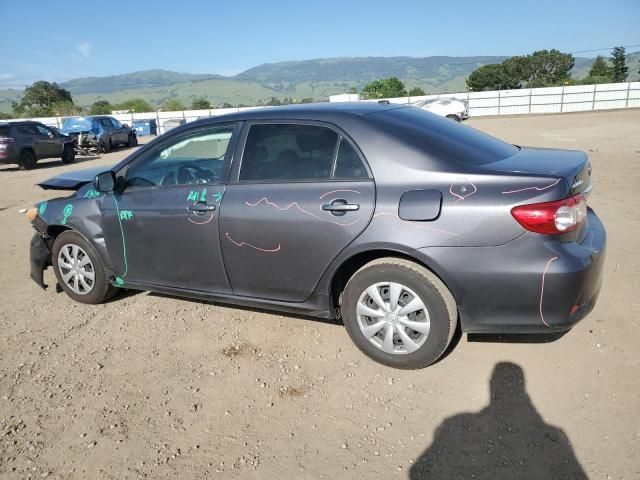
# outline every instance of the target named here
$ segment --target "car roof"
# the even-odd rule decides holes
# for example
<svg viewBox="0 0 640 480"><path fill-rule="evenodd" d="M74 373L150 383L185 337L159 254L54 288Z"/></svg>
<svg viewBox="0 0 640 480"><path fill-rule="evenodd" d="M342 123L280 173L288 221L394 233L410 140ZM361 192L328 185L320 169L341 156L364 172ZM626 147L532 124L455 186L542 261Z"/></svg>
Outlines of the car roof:
<svg viewBox="0 0 640 480"><path fill-rule="evenodd" d="M7 126L18 126L22 125L33 124L44 125L43 123L31 120L22 120L18 121L6 121L0 122L0 126L6 127Z"/></svg>
<svg viewBox="0 0 640 480"><path fill-rule="evenodd" d="M188 126L216 123L223 121L254 120L266 119L273 120L281 119L320 120L328 120L342 118L349 116L363 116L388 110L409 107L405 104L391 104L387 102L339 102L333 103L325 102L271 107L265 108L258 107L218 116L214 116L187 123Z"/></svg>

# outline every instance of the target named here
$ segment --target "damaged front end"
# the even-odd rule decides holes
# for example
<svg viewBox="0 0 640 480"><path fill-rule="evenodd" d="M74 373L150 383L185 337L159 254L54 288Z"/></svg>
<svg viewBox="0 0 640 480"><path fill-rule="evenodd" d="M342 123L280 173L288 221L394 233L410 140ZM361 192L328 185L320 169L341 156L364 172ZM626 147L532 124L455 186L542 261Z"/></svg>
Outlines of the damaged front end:
<svg viewBox="0 0 640 480"><path fill-rule="evenodd" d="M32 222L32 224L36 230L36 234L32 237L30 244L30 277L42 288L46 290L47 286L44 282L44 270L51 265L52 238L46 233L47 225L40 217L36 217Z"/></svg>

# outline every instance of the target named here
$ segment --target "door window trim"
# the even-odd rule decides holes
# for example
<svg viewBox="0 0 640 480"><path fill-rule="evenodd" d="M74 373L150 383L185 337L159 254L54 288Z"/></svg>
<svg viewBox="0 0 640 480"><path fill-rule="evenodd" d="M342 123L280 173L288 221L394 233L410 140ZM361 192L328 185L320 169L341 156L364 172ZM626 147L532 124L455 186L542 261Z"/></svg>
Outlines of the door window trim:
<svg viewBox="0 0 640 480"><path fill-rule="evenodd" d="M320 183L333 182L337 183L352 182L369 182L373 181L373 177L372 172L366 159L359 147L342 129L332 123L322 121L310 120L284 119L261 119L259 120L251 120L245 121L236 144L229 176L228 184L237 184L241 185L250 184L289 184ZM307 125L328 128L336 133L338 137L333 155L331 171L331 176L327 178L293 179L249 180L239 180L246 143L251 126L256 125L266 125ZM354 149L365 169L367 174L367 178L333 178L341 139L348 141Z"/></svg>
<svg viewBox="0 0 640 480"><path fill-rule="evenodd" d="M176 132L166 138L152 144L149 149L145 149L132 157L127 163L119 168L116 175L120 181L125 181L129 169L143 162L160 150L161 150L174 143L177 137L190 135L196 132L205 131L216 128L233 127L232 135L226 150L218 182L214 183L207 183L201 185L226 185L229 179L229 175L231 168L231 162L236 149L238 140L242 127L243 121L235 121L231 122L214 123L196 126ZM158 185L146 187L134 187L138 190L144 188L160 188L185 185ZM127 187L123 193L128 189L133 187Z"/></svg>

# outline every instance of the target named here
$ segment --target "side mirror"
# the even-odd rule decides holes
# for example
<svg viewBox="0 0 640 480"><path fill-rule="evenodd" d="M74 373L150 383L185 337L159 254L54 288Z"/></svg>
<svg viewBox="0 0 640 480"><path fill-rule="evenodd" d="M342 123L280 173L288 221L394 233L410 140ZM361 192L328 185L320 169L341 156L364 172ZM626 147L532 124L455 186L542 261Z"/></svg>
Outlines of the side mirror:
<svg viewBox="0 0 640 480"><path fill-rule="evenodd" d="M107 171L99 174L95 177L94 181L94 185L97 191L102 192L110 192L115 190L116 184L116 177L114 171Z"/></svg>

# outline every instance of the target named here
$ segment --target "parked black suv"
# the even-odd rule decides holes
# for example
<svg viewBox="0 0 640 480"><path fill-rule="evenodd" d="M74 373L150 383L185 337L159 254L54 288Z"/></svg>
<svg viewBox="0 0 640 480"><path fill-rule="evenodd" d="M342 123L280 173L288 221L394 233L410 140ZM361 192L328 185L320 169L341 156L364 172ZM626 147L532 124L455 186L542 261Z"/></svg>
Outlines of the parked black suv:
<svg viewBox="0 0 640 480"><path fill-rule="evenodd" d="M72 163L75 159L75 153L72 139L41 123L32 121L19 121L21 122L0 123L0 164L18 164L21 170L31 170L39 159L60 157L64 163Z"/></svg>

